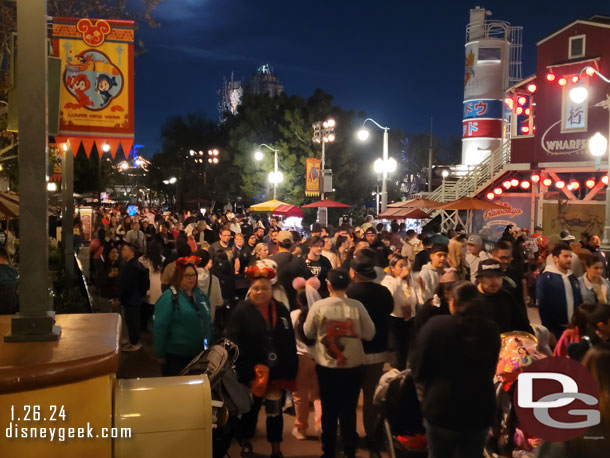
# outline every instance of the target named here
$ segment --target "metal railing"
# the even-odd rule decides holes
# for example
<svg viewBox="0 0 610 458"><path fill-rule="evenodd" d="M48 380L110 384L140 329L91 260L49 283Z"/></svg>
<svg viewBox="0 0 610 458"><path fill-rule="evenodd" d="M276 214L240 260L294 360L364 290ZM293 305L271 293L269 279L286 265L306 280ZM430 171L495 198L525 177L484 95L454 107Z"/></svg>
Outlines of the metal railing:
<svg viewBox="0 0 610 458"><path fill-rule="evenodd" d="M422 193L426 198L440 202L451 202L467 196L473 196L485 189L488 186L502 173L506 164L510 162L510 140L504 140L500 147L490 153L480 164L473 168L464 176L456 180L444 180L442 184L430 193ZM434 210L431 214L431 218L435 217L439 214L443 214L443 225L445 222L446 213L442 210Z"/></svg>

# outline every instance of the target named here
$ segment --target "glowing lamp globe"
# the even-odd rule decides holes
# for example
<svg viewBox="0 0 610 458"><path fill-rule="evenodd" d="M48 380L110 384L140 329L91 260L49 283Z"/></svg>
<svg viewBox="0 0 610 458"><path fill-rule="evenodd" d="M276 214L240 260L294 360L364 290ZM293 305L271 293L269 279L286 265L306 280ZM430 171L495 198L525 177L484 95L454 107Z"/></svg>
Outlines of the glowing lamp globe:
<svg viewBox="0 0 610 458"><path fill-rule="evenodd" d="M607 149L608 143L607 139L600 133L598 132L592 136L589 140L588 144L589 150L594 157L600 157L605 154Z"/></svg>
<svg viewBox="0 0 610 458"><path fill-rule="evenodd" d="M532 83L527 86L527 90L532 93L534 93L537 89L537 88L536 84Z"/></svg>
<svg viewBox="0 0 610 458"><path fill-rule="evenodd" d="M488 192L486 196L488 200L493 200L495 196L496 195L492 192Z"/></svg>
<svg viewBox="0 0 610 458"><path fill-rule="evenodd" d="M568 185L568 189L572 191L574 190L578 190L580 187L580 183L577 181L571 181Z"/></svg>
<svg viewBox="0 0 610 458"><path fill-rule="evenodd" d="M594 68L589 66L589 67L586 68L585 73L588 76L593 76L595 74L595 70Z"/></svg>
<svg viewBox="0 0 610 458"><path fill-rule="evenodd" d="M531 179L532 182L537 183L540 181L540 175L536 174L532 174Z"/></svg>
<svg viewBox="0 0 610 458"><path fill-rule="evenodd" d="M567 79L563 77L558 80L559 87L560 86L565 86L567 83Z"/></svg>
<svg viewBox="0 0 610 458"><path fill-rule="evenodd" d="M592 189L595 185L596 184L594 179L588 179L585 181L585 185L588 189Z"/></svg>
<svg viewBox="0 0 610 458"><path fill-rule="evenodd" d="M556 182L555 185L558 189L563 189L565 186L565 182L561 180L560 180Z"/></svg>
<svg viewBox="0 0 610 458"><path fill-rule="evenodd" d="M357 135L360 141L366 141L369 137L369 132L367 129L361 128L363 129L358 130Z"/></svg>
<svg viewBox="0 0 610 458"><path fill-rule="evenodd" d="M531 186L529 181L522 181L520 185L521 188L525 190L529 189L530 187Z"/></svg>
<svg viewBox="0 0 610 458"><path fill-rule="evenodd" d="M514 187L518 186L519 184L519 180L515 178L514 177L511 181L511 185Z"/></svg>
<svg viewBox="0 0 610 458"><path fill-rule="evenodd" d="M505 189L509 189L511 186L511 181L509 180L507 180L503 182L503 186Z"/></svg>
<svg viewBox="0 0 610 458"><path fill-rule="evenodd" d="M102 147L103 152L109 152L111 148L109 144L108 143L104 143Z"/></svg>
<svg viewBox="0 0 610 458"><path fill-rule="evenodd" d="M578 86L570 90L569 96L572 101L573 102L578 104L582 103L586 100L588 96L588 92L586 88L582 86Z"/></svg>
<svg viewBox="0 0 610 458"><path fill-rule="evenodd" d="M609 179L608 175L604 175L601 179L601 180L604 185L608 185L609 181Z"/></svg>
<svg viewBox="0 0 610 458"><path fill-rule="evenodd" d="M264 158L264 154L260 151L256 151L254 154L255 160L260 161Z"/></svg>
<svg viewBox="0 0 610 458"><path fill-rule="evenodd" d="M520 96L517 100L520 105L524 105L527 101L526 97L522 96Z"/></svg>
<svg viewBox="0 0 610 458"><path fill-rule="evenodd" d="M545 178L543 181L543 185L547 187L551 186L552 182L553 181L549 178Z"/></svg>
<svg viewBox="0 0 610 458"><path fill-rule="evenodd" d="M335 127L336 123L334 119L331 118L326 121L328 127L331 128Z"/></svg>
<svg viewBox="0 0 610 458"><path fill-rule="evenodd" d="M501 195L503 191L502 190L500 187L498 187L493 190L493 191L495 195Z"/></svg>
<svg viewBox="0 0 610 458"><path fill-rule="evenodd" d="M556 76L554 73L548 73L546 76L547 81L551 82L555 80Z"/></svg>
<svg viewBox="0 0 610 458"><path fill-rule="evenodd" d="M379 174L384 172L384 161L381 159L377 159L374 163L374 171Z"/></svg>
<svg viewBox="0 0 610 458"><path fill-rule="evenodd" d="M397 168L397 162L395 159L391 158L389 158L385 164L386 172L391 173L395 172Z"/></svg>

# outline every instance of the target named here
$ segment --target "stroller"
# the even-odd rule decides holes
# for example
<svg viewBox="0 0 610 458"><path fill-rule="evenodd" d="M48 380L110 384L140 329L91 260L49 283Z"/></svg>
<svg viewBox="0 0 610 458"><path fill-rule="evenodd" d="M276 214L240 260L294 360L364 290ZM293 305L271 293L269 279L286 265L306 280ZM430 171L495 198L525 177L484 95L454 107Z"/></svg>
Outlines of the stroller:
<svg viewBox="0 0 610 458"><path fill-rule="evenodd" d="M403 371L392 369L382 376L375 392L374 403L379 408L378 429L382 429L390 458L425 458L427 454L427 444L421 411L414 381L409 368Z"/></svg>
<svg viewBox="0 0 610 458"><path fill-rule="evenodd" d="M535 448L541 443L539 439L529 436L520 428L513 404L514 394L518 375L534 361L547 357L538 350L538 340L532 335L526 332L516 331L501 334L501 348L494 381L496 389L496 417L491 434L488 438L485 449L486 457L500 458L518 456L523 458L534 457Z"/></svg>
<svg viewBox="0 0 610 458"><path fill-rule="evenodd" d="M230 447L238 419L241 415L250 411L253 401L249 388L238 381L234 366L239 356L239 350L236 344L228 339L224 339L198 355L183 369L179 375L192 375L207 374L211 388L213 431L212 435L213 443L213 458L223 458Z"/></svg>

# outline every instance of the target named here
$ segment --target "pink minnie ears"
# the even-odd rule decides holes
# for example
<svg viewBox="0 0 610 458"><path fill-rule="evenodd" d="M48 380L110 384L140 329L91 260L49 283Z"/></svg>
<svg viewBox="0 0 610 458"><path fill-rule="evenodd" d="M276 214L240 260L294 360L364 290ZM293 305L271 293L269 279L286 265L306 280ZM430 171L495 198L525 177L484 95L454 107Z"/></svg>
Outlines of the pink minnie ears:
<svg viewBox="0 0 610 458"><path fill-rule="evenodd" d="M320 288L320 282L318 278L313 276L306 280L302 277L298 277L293 280L292 285L295 290L304 289L307 285L317 290Z"/></svg>

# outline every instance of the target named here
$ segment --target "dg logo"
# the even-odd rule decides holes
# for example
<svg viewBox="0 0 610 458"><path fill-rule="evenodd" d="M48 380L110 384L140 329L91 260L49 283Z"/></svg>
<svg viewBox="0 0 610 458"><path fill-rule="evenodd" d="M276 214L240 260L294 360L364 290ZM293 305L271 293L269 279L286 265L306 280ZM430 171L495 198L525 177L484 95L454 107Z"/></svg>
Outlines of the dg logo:
<svg viewBox="0 0 610 458"><path fill-rule="evenodd" d="M515 410L521 426L529 434L551 442L571 440L584 434L587 429L600 423L599 398L599 389L595 380L586 368L575 360L559 357L551 357L536 361L525 369L518 377L514 398Z"/></svg>

